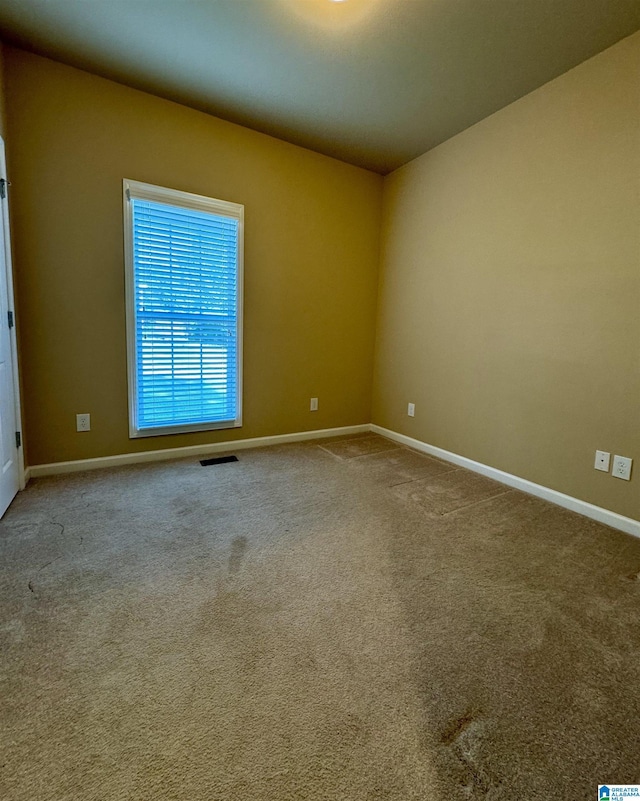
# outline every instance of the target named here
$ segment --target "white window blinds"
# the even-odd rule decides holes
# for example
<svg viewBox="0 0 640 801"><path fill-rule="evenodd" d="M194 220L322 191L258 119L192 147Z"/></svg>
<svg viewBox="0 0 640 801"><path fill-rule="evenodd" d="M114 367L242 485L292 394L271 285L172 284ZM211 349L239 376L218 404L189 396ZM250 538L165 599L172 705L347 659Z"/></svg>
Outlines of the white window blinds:
<svg viewBox="0 0 640 801"><path fill-rule="evenodd" d="M125 182L130 248L129 375L133 390L130 402L132 436L236 426L240 424L241 350L241 268L242 206L133 182Z"/></svg>

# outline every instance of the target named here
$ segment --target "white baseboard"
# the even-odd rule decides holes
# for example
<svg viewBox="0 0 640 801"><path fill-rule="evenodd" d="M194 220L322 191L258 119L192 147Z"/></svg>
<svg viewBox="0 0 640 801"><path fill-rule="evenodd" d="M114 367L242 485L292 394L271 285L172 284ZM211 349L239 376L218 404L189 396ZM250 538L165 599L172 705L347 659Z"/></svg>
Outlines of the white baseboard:
<svg viewBox="0 0 640 801"><path fill-rule="evenodd" d="M336 436L373 432L421 452L431 455L488 477L506 485L543 499L636 537L640 537L640 522L522 478L374 424L359 425L262 437L124 454L90 459L35 465L25 468L25 482L32 478L140 463L159 461L211 454L226 451L247 449Z"/></svg>
<svg viewBox="0 0 640 801"><path fill-rule="evenodd" d="M28 467L25 473L26 482L32 478L141 463L198 456L228 451L270 446L301 441L369 432L370 424L358 425L269 436L182 447L130 453L80 460L34 465Z"/></svg>
<svg viewBox="0 0 640 801"><path fill-rule="evenodd" d="M436 457L483 475L516 489L543 499L636 537L640 537L640 521L632 519L522 478L404 435L371 423L370 430L382 436L405 445L413 449Z"/></svg>

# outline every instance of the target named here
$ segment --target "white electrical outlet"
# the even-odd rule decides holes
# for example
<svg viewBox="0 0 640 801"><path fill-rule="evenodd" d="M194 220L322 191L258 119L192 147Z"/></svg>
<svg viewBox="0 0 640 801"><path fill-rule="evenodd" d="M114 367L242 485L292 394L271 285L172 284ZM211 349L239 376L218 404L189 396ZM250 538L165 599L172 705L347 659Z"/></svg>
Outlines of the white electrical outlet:
<svg viewBox="0 0 640 801"><path fill-rule="evenodd" d="M408 403L408 408L407 412L408 416L413 417L415 416L415 404L413 403Z"/></svg>
<svg viewBox="0 0 640 801"><path fill-rule="evenodd" d="M310 401L310 411L317 411L318 409L318 398L311 398Z"/></svg>
<svg viewBox="0 0 640 801"><path fill-rule="evenodd" d="M614 455L613 460L612 476L629 481L631 476L632 458Z"/></svg>
<svg viewBox="0 0 640 801"><path fill-rule="evenodd" d="M609 473L610 459L610 453L602 451L596 450L595 457L595 462L594 466L596 470L598 470Z"/></svg>
<svg viewBox="0 0 640 801"><path fill-rule="evenodd" d="M90 414L77 414L76 419L77 431L80 432L90 431Z"/></svg>

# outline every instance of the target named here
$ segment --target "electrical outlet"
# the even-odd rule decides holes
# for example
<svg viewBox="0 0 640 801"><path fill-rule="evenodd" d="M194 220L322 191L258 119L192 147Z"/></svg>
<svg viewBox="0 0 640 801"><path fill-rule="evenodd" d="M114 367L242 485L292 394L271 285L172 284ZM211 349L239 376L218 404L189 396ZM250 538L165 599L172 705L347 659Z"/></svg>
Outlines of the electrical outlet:
<svg viewBox="0 0 640 801"><path fill-rule="evenodd" d="M614 455L613 460L612 476L629 481L631 476L632 458Z"/></svg>
<svg viewBox="0 0 640 801"><path fill-rule="evenodd" d="M76 419L77 431L80 432L90 431L90 414L77 414Z"/></svg>
<svg viewBox="0 0 640 801"><path fill-rule="evenodd" d="M317 411L318 409L318 398L311 398L310 401L310 411Z"/></svg>
<svg viewBox="0 0 640 801"><path fill-rule="evenodd" d="M602 451L596 450L594 468L598 470L609 473L610 459L610 453Z"/></svg>
<svg viewBox="0 0 640 801"><path fill-rule="evenodd" d="M413 403L408 403L408 408L407 412L408 416L413 417L415 416L415 404Z"/></svg>

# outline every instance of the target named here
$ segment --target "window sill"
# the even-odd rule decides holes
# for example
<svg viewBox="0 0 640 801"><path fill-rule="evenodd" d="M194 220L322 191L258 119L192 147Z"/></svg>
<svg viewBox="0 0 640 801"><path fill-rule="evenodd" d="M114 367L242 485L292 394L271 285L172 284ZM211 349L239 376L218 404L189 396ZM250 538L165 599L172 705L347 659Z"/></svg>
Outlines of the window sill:
<svg viewBox="0 0 640 801"><path fill-rule="evenodd" d="M169 435L174 434L193 433L207 431L229 429L242 427L242 419L196 424L192 424L140 429L131 428L129 432L129 438L133 439Z"/></svg>

